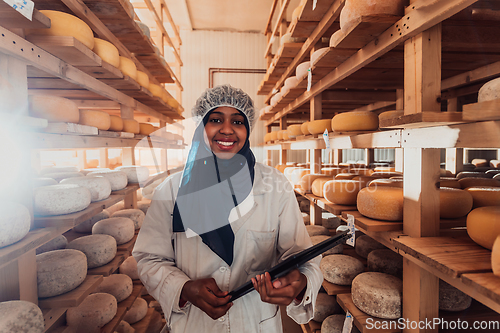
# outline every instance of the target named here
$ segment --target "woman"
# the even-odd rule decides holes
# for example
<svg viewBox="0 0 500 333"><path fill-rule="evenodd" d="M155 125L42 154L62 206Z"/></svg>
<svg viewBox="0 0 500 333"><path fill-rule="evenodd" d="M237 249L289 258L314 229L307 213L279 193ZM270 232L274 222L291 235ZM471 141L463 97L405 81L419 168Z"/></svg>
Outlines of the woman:
<svg viewBox="0 0 500 333"><path fill-rule="evenodd" d="M167 178L155 191L153 200L137 239L133 254L137 261L140 278L150 294L161 304L168 326L172 333L241 332L282 332L279 305L286 305L288 315L299 323L307 323L312 317L315 300L323 279L319 267L319 257L273 282L266 270L293 254L312 245L304 225L292 187L285 177L274 169L256 162L249 146L249 136L256 119L252 100L247 94L228 85L208 89L199 99L191 112L199 121L184 170ZM256 290L232 302L227 294L251 279Z"/></svg>

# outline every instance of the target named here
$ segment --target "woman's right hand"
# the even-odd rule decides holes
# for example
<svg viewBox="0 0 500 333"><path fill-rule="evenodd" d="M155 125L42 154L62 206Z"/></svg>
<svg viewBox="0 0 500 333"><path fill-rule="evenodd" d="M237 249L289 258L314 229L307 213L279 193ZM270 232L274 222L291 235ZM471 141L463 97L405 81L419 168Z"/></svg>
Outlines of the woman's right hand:
<svg viewBox="0 0 500 333"><path fill-rule="evenodd" d="M203 311L214 320L217 319L225 314L234 303L230 303L230 296L228 296L228 292L221 291L213 278L206 278L208 279L191 280L185 283L181 292L181 300L188 301Z"/></svg>

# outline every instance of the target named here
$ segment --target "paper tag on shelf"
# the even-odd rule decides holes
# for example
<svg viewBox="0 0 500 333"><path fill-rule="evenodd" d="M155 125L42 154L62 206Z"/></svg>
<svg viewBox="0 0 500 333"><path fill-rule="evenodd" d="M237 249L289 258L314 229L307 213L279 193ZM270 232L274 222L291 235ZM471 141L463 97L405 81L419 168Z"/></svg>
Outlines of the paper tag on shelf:
<svg viewBox="0 0 500 333"><path fill-rule="evenodd" d="M317 0L313 0L312 10L314 11L317 5Z"/></svg>
<svg viewBox="0 0 500 333"><path fill-rule="evenodd" d="M353 318L349 311L346 312L346 317L344 323L342 333L351 333L352 329L353 322Z"/></svg>
<svg viewBox="0 0 500 333"><path fill-rule="evenodd" d="M347 214L347 221L349 230L349 234L352 236L350 238L346 240L346 244L351 246L354 247L355 245L355 220L353 215L349 214Z"/></svg>
<svg viewBox="0 0 500 333"><path fill-rule="evenodd" d="M33 1L29 0L2 0L9 5L21 14L27 18L31 21L32 19L33 12L34 8L34 4Z"/></svg>
<svg viewBox="0 0 500 333"><path fill-rule="evenodd" d="M331 149L330 144L328 132L328 128L327 130L326 128L322 135L326 146L326 149Z"/></svg>
<svg viewBox="0 0 500 333"><path fill-rule="evenodd" d="M307 87L307 91L310 91L312 83L312 72L310 67L308 70L307 80L308 79Z"/></svg>

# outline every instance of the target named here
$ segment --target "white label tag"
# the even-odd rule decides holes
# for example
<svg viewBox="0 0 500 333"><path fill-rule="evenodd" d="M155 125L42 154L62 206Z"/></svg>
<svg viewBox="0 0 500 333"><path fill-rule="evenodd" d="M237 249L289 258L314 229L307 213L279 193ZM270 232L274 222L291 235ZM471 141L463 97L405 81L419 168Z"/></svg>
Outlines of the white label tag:
<svg viewBox="0 0 500 333"><path fill-rule="evenodd" d="M313 4L312 9L314 11L317 5L317 0L313 0Z"/></svg>
<svg viewBox="0 0 500 333"><path fill-rule="evenodd" d="M33 1L29 0L2 0L6 3L31 21L32 21L32 17L34 8L34 4Z"/></svg>
<svg viewBox="0 0 500 333"><path fill-rule="evenodd" d="M330 149L331 147L330 148L330 143L329 138L328 131L326 128L325 130L322 136L323 136L324 142L325 140L326 149Z"/></svg>
<svg viewBox="0 0 500 333"><path fill-rule="evenodd" d="M307 87L307 91L310 91L312 83L312 72L310 67L308 70L308 74L307 78L308 80Z"/></svg>
<svg viewBox="0 0 500 333"><path fill-rule="evenodd" d="M178 145L182 145L183 141L181 140L177 140L177 143Z"/></svg>
<svg viewBox="0 0 500 333"><path fill-rule="evenodd" d="M351 236L350 238L346 240L346 244L351 246L354 247L355 247L355 220L353 215L349 214L347 214L347 219L349 231L349 233Z"/></svg>
<svg viewBox="0 0 500 333"><path fill-rule="evenodd" d="M346 317L344 323L342 333L351 333L352 329L353 322L353 318L349 311L346 312Z"/></svg>

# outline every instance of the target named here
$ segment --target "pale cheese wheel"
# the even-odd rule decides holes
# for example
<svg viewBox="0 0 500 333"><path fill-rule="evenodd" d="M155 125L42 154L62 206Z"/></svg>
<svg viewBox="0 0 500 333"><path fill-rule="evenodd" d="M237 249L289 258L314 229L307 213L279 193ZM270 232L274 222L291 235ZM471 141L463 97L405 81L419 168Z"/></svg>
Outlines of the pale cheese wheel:
<svg viewBox="0 0 500 333"><path fill-rule="evenodd" d="M403 180L401 179L380 178L379 178L378 178L371 180L367 185L370 187L374 187L383 186L392 187L403 188Z"/></svg>
<svg viewBox="0 0 500 333"><path fill-rule="evenodd" d="M308 122L304 122L301 126L301 130L303 135L309 135L311 134L308 129L309 122L307 121Z"/></svg>
<svg viewBox="0 0 500 333"><path fill-rule="evenodd" d="M124 209L113 213L110 217L125 217L130 219L134 222L134 226L136 230L141 228L139 227L141 227L145 217L145 215L143 211L139 209Z"/></svg>
<svg viewBox="0 0 500 333"><path fill-rule="evenodd" d="M94 38L92 30L84 21L73 15L64 12L51 10L40 10L41 13L48 17L51 21L50 28L34 29L27 29L26 35L64 36L72 36L87 47L92 50L94 46Z"/></svg>
<svg viewBox="0 0 500 333"><path fill-rule="evenodd" d="M125 209L124 201L121 201L107 208L106 211L111 215L115 212L120 210Z"/></svg>
<svg viewBox="0 0 500 333"><path fill-rule="evenodd" d="M80 170L79 172L86 176L87 175L92 172L105 171L110 171L110 169L108 168L99 168L96 167L92 168L88 168Z"/></svg>
<svg viewBox="0 0 500 333"><path fill-rule="evenodd" d="M43 253L36 255L38 297L43 298L56 296L72 290L79 286L85 279L87 275L87 260L85 254L80 251L72 249L61 249Z"/></svg>
<svg viewBox="0 0 500 333"><path fill-rule="evenodd" d="M124 126L123 124L123 120L121 117L114 115L110 115L110 125L109 130L112 131L122 131Z"/></svg>
<svg viewBox="0 0 500 333"><path fill-rule="evenodd" d="M369 271L375 272L379 272L395 276L402 279L403 269L403 260L402 256L395 252L389 249L376 249L371 251L370 251L367 257L367 267Z"/></svg>
<svg viewBox="0 0 500 333"><path fill-rule="evenodd" d="M91 201L91 194L88 189L74 184L57 184L59 185L54 185L39 187L34 189L34 212L38 215L46 216L51 215L59 215L72 213L80 211L88 207Z"/></svg>
<svg viewBox="0 0 500 333"><path fill-rule="evenodd" d="M439 308L440 310L457 312L466 310L470 307L472 302L472 298L468 295L458 289L454 287L442 280L439 280Z"/></svg>
<svg viewBox="0 0 500 333"><path fill-rule="evenodd" d="M340 313L341 309L339 304L337 303L335 295L329 295L325 293L320 292L317 296L312 319L317 322L321 322L329 316L336 313Z"/></svg>
<svg viewBox="0 0 500 333"><path fill-rule="evenodd" d="M148 306L147 301L142 298L138 297L134 302L129 310L128 310L123 319L124 320L131 324L135 323L143 319L146 315L148 310Z"/></svg>
<svg viewBox="0 0 500 333"><path fill-rule="evenodd" d="M332 47L336 47L345 37L345 36L344 32L340 29L331 35L329 42L329 46Z"/></svg>
<svg viewBox="0 0 500 333"><path fill-rule="evenodd" d="M0 204L0 211L2 212L0 215L0 248L13 244L24 238L29 233L31 222L31 215L28 208L18 203L10 201L2 201Z"/></svg>
<svg viewBox="0 0 500 333"><path fill-rule="evenodd" d="M100 176L107 178L110 183L112 192L113 191L121 190L123 189L127 186L128 182L128 178L126 173L122 171L116 170L105 170L101 171L91 172L87 174L87 177Z"/></svg>
<svg viewBox="0 0 500 333"><path fill-rule="evenodd" d="M321 178L328 180L332 180L332 177L321 174L305 174L300 180L298 184L301 188L303 190L307 193L311 193L312 189L312 184L316 179Z"/></svg>
<svg viewBox="0 0 500 333"><path fill-rule="evenodd" d="M326 130L329 132L333 131L332 130L331 123L331 119L320 119L322 120L317 120L309 122L308 127L308 132L311 134L321 134Z"/></svg>
<svg viewBox="0 0 500 333"><path fill-rule="evenodd" d="M138 20L134 20L134 21L139 27L141 31L145 34L148 39L151 38L150 30L148 25ZM134 11L132 6L132 8L132 14Z"/></svg>
<svg viewBox="0 0 500 333"><path fill-rule="evenodd" d="M295 137L303 135L302 131L301 130L301 125L295 124L297 125L292 125L288 126L287 130L288 132L288 136L291 138L295 138Z"/></svg>
<svg viewBox="0 0 500 333"><path fill-rule="evenodd" d="M122 274L111 274L103 279L100 285L96 288L95 292L100 293L107 293L112 295L116 298L117 302L121 302L127 298L132 294L133 288L133 284L132 279L128 275Z"/></svg>
<svg viewBox="0 0 500 333"><path fill-rule="evenodd" d="M270 100L270 103L273 107L277 105L280 100L282 99L283 95L281 92L276 93Z"/></svg>
<svg viewBox="0 0 500 333"><path fill-rule="evenodd" d="M474 242L488 249L492 249L494 241L500 234L500 206L489 206L487 207L481 207L473 209L467 216L467 233Z"/></svg>
<svg viewBox="0 0 500 333"><path fill-rule="evenodd" d="M55 179L47 177L40 177L38 178L34 178L33 181L33 187L37 187L44 186L55 185L59 183L55 180Z"/></svg>
<svg viewBox="0 0 500 333"><path fill-rule="evenodd" d="M114 259L117 251L117 244L115 240L112 236L100 234L94 234L77 238L68 243L67 248L81 251L87 256L87 264L89 269L102 266Z"/></svg>
<svg viewBox="0 0 500 333"><path fill-rule="evenodd" d="M296 76L290 76L292 77L288 77L284 82L284 86L289 88L287 89L290 89L295 88L299 83L299 81Z"/></svg>
<svg viewBox="0 0 500 333"><path fill-rule="evenodd" d="M442 187L439 191L440 191L440 217L446 219L451 219L463 217L467 215L471 211L473 204L473 198L471 194L465 190L453 188L446 188Z"/></svg>
<svg viewBox="0 0 500 333"><path fill-rule="evenodd" d="M284 170L284 172L283 172L286 178L290 181L291 181L291 177L294 170L300 169L304 169L306 168L301 168L293 166L287 166Z"/></svg>
<svg viewBox="0 0 500 333"><path fill-rule="evenodd" d="M298 168L300 169L296 169L291 173L291 177L290 179L292 184L295 185L299 185L303 176L308 175L310 172L310 170L305 168Z"/></svg>
<svg viewBox="0 0 500 333"><path fill-rule="evenodd" d="M336 216L328 212L322 212L322 225L328 229L335 229L341 224L341 220L339 216Z"/></svg>
<svg viewBox="0 0 500 333"><path fill-rule="evenodd" d="M318 178L313 181L311 187L311 191L315 196L322 197L324 196L323 191L324 184L330 180L331 180L331 177L326 178L320 177L322 178Z"/></svg>
<svg viewBox="0 0 500 333"><path fill-rule="evenodd" d="M140 132L140 127L139 122L133 119L122 119L123 123L123 131L126 132L130 133L139 134Z"/></svg>
<svg viewBox="0 0 500 333"><path fill-rule="evenodd" d="M120 61L119 68L123 75L128 76L135 80L137 79L137 69L135 64L131 59L121 56L119 58Z"/></svg>
<svg viewBox="0 0 500 333"><path fill-rule="evenodd" d="M67 247L68 242L67 238L63 235L59 235L36 249L36 254L39 254L55 250L64 249Z"/></svg>
<svg viewBox="0 0 500 333"><path fill-rule="evenodd" d="M158 128L148 123L139 123L140 129L140 134L143 135L150 135L155 132Z"/></svg>
<svg viewBox="0 0 500 333"><path fill-rule="evenodd" d="M334 204L343 205L356 205L356 201L358 193L361 189L361 183L356 180L339 180L330 180L324 184L323 193L325 199L329 202Z"/></svg>
<svg viewBox="0 0 500 333"><path fill-rule="evenodd" d="M351 292L353 302L357 308L371 316L386 319L396 319L401 317L402 311L402 280L392 275L376 272L365 272L355 277L352 283Z"/></svg>
<svg viewBox="0 0 500 333"><path fill-rule="evenodd" d="M498 99L500 98L500 78L496 78L486 83L479 89L478 96L478 102L483 102Z"/></svg>
<svg viewBox="0 0 500 333"><path fill-rule="evenodd" d="M464 189L472 195L473 201L473 208L488 206L500 206L500 187L476 186L472 186L474 187L469 187Z"/></svg>
<svg viewBox="0 0 500 333"><path fill-rule="evenodd" d="M308 72L311 66L309 61L307 61L297 65L296 70L296 78L300 81L306 78L308 74Z"/></svg>
<svg viewBox="0 0 500 333"><path fill-rule="evenodd" d="M135 333L136 331L129 323L123 320L122 319L116 328L115 333ZM157 332L161 331L161 327L160 330ZM146 332L148 332L147 330ZM149 329L149 326L148 327Z"/></svg>
<svg viewBox="0 0 500 333"><path fill-rule="evenodd" d="M360 213L365 216L377 220L398 221L402 221L403 217L403 189L394 187L366 187L359 191L357 199L357 208Z"/></svg>
<svg viewBox="0 0 500 333"><path fill-rule="evenodd" d="M360 273L364 272L365 268L361 261L353 257L347 255L339 254L333 254L335 255L330 255L321 259L320 266L324 279L331 283L339 285L350 285L355 277Z"/></svg>
<svg viewBox="0 0 500 333"><path fill-rule="evenodd" d="M106 293L96 293L88 296L76 307L69 307L66 313L66 320L69 327L74 328L78 328L78 331L85 332L100 332L100 328L104 326L114 318L117 312L117 302L115 297Z"/></svg>
<svg viewBox="0 0 500 333"><path fill-rule="evenodd" d="M29 111L30 115L37 118L43 118L51 122L61 122L78 123L80 115L77 105L72 101L68 99L60 97L46 95L29 95L28 97Z"/></svg>
<svg viewBox="0 0 500 333"><path fill-rule="evenodd" d="M155 97L161 98L163 94L163 88L159 85L155 84L151 82L149 84L149 90L153 95Z"/></svg>
<svg viewBox="0 0 500 333"><path fill-rule="evenodd" d="M134 223L131 219L123 217L109 217L111 218L101 220L94 224L92 228L92 235L103 234L112 236L116 240L116 244L120 245L129 242L134 237L135 231Z"/></svg>
<svg viewBox="0 0 500 333"><path fill-rule="evenodd" d="M386 0L382 1L368 0L346 0L340 15L340 27L342 31L346 32L350 30L361 16L367 16L386 15L403 16L404 14L404 10L406 2L403 0Z"/></svg>
<svg viewBox="0 0 500 333"><path fill-rule="evenodd" d="M0 332L7 333L41 333L45 332L44 316L40 308L35 304L31 302L22 300L14 300L12 301L8 301L0 302L0 311L1 315L0 324Z"/></svg>
<svg viewBox="0 0 500 333"><path fill-rule="evenodd" d="M493 274L498 277L500 277L500 236L497 236L495 240L494 241L492 248L491 261Z"/></svg>
<svg viewBox="0 0 500 333"><path fill-rule="evenodd" d="M59 172L55 173L47 173L43 176L50 178L51 178L58 182L58 183L64 179L67 179L77 177L82 177L83 175L82 173L78 172Z"/></svg>
<svg viewBox="0 0 500 333"><path fill-rule="evenodd" d="M99 221L103 219L109 218L110 216L109 212L106 210L104 210L79 224L74 227L73 230L80 233L91 233L93 225Z"/></svg>
<svg viewBox="0 0 500 333"><path fill-rule="evenodd" d="M106 112L98 110L88 110L80 109L79 111L80 113L79 124L96 127L100 130L107 131L110 127L111 124L110 115Z"/></svg>
<svg viewBox="0 0 500 333"><path fill-rule="evenodd" d="M132 280L137 280L139 279L139 275L137 267L137 262L133 256L131 256L124 260L124 262L119 266L119 271L121 274L125 274L129 276Z"/></svg>
<svg viewBox="0 0 500 333"><path fill-rule="evenodd" d="M147 89L149 88L149 76L144 72L137 70L136 73L136 80L139 85Z"/></svg>
<svg viewBox="0 0 500 333"><path fill-rule="evenodd" d="M78 177L69 178L61 180L60 184L75 184L86 188L90 191L91 195L91 202L100 201L106 199L110 196L111 192L111 186L110 182L107 178L102 176L100 177L89 177L84 176Z"/></svg>
<svg viewBox="0 0 500 333"><path fill-rule="evenodd" d="M318 225L306 225L306 229L310 237L314 236L323 235L330 236L330 231L326 228L324 226Z"/></svg>
<svg viewBox="0 0 500 333"><path fill-rule="evenodd" d="M466 177L468 178L462 178L458 180L459 183L462 189L463 189L474 186L483 186L500 187L500 180L498 179L482 178Z"/></svg>
<svg viewBox="0 0 500 333"><path fill-rule="evenodd" d="M331 47L324 47L326 48L321 48L317 50L311 55L311 59L310 62L312 66L315 66L318 59L322 57L325 53L329 52L330 48Z"/></svg>
<svg viewBox="0 0 500 333"><path fill-rule="evenodd" d="M377 130L379 125L378 121L378 117L376 113L371 112L367 111L352 111L350 112L344 112L336 115L332 118L331 122L331 126L332 130L338 132L361 131L373 131Z"/></svg>
<svg viewBox="0 0 500 333"><path fill-rule="evenodd" d="M404 115L404 111L402 110L394 110L392 111L387 111L383 112L378 115L379 121L383 121L393 119L398 118Z"/></svg>
<svg viewBox="0 0 500 333"><path fill-rule="evenodd" d="M53 167L49 167L41 169L39 173L42 177L42 175L58 173L74 173L79 172L78 168L77 167L69 166L65 167L51 166Z"/></svg>
<svg viewBox="0 0 500 333"><path fill-rule="evenodd" d="M363 235L358 238L356 238L355 246L355 250L358 255L364 258L367 258L370 252L374 250L381 249L386 249L386 247L367 235Z"/></svg>
<svg viewBox="0 0 500 333"><path fill-rule="evenodd" d="M343 252L343 244L339 244L322 253L322 256L325 257L329 255L338 254L342 254ZM316 235L314 236L310 236L312 244L315 245L324 241L331 238L331 236L323 235Z"/></svg>
<svg viewBox="0 0 500 333"><path fill-rule="evenodd" d="M117 68L119 68L120 62L119 53L117 48L111 43L105 40L97 38L94 38L94 46L93 51L104 61Z"/></svg>
<svg viewBox="0 0 500 333"><path fill-rule="evenodd" d="M323 333L342 333L343 331L344 323L346 316L342 314L335 314L327 317L321 324L321 328L320 332ZM353 333L359 333L359 331L355 325L353 324L350 332Z"/></svg>
<svg viewBox="0 0 500 333"><path fill-rule="evenodd" d="M127 176L129 184L130 183L137 183L144 182L149 176L149 170L147 167L141 166L137 166L131 165L133 166L121 166L115 169L116 170L125 172Z"/></svg>

